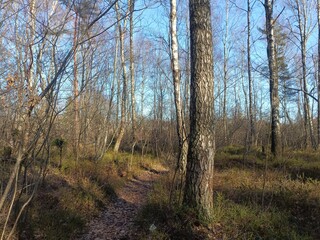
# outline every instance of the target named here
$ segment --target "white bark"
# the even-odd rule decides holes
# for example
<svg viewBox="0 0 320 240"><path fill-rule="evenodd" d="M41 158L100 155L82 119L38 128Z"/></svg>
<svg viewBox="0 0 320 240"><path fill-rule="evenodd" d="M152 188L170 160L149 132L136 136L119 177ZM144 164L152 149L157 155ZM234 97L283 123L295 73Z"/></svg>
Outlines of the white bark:
<svg viewBox="0 0 320 240"><path fill-rule="evenodd" d="M179 59L177 35L177 23L176 0L170 0L171 7L170 18L171 28L170 26L171 44L171 62L173 79L175 107L176 111L177 130L179 145L179 149L178 164L177 166L182 174L184 175L186 168L187 153L188 149L188 144L186 139L186 135L182 111L181 88L181 84L179 64Z"/></svg>

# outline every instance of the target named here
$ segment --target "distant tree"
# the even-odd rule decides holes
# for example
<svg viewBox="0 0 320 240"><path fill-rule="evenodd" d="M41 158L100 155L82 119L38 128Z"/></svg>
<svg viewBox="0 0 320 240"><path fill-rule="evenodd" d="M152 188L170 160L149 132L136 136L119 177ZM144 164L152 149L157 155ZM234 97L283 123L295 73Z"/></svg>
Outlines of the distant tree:
<svg viewBox="0 0 320 240"><path fill-rule="evenodd" d="M254 117L253 110L253 90L252 92L253 86L252 72L251 53L251 8L252 10L251 1L247 0L247 66L248 78L249 98L249 124L250 128L249 137L249 145L255 145L256 141L256 133Z"/></svg>
<svg viewBox="0 0 320 240"><path fill-rule="evenodd" d="M210 0L190 0L189 5L190 18L191 74L190 116L190 137L187 163L186 182L183 202L187 206L195 210L199 217L210 218L213 205L213 172L215 148L214 117L214 102L213 89L214 85L213 74L213 53L212 34L211 19Z"/></svg>
<svg viewBox="0 0 320 240"><path fill-rule="evenodd" d="M62 155L63 147L64 147L66 143L64 139L60 138L56 138L53 142L53 145L59 149L59 169L61 169L62 165Z"/></svg>
<svg viewBox="0 0 320 240"><path fill-rule="evenodd" d="M300 78L301 84L301 88L303 95L304 124L305 132L305 148L311 147L316 148L316 143L314 135L314 131L311 113L309 95L307 79L308 75L307 58L307 44L312 32L314 26L311 23L309 14L313 6L312 2L307 2L303 0L287 0L289 6L292 10L294 14L298 30L298 33L293 32L296 36L299 42L299 46L301 57L301 62L302 74Z"/></svg>
<svg viewBox="0 0 320 240"><path fill-rule="evenodd" d="M223 91L222 118L223 125L224 145L228 144L228 132L227 113L227 85L229 76L229 46L228 42L229 38L229 0L225 0L225 25L223 41Z"/></svg>
<svg viewBox="0 0 320 240"><path fill-rule="evenodd" d="M78 20L79 22L78 16L78 12L75 12L74 22L73 43L74 50L73 61L74 64L73 69L73 84L74 104L73 103L74 111L74 129L73 127L74 132L73 137L74 135L73 144L74 144L73 148L76 162L78 162L79 155L79 151L80 119L80 108L79 92L78 71L77 52L78 32Z"/></svg>
<svg viewBox="0 0 320 240"><path fill-rule="evenodd" d="M135 4L135 0L131 0L127 3L129 4L130 18L129 16L130 38L130 65L130 69L131 89L131 116L132 128L132 132L133 150L136 143L136 107L135 86L135 77L134 56L134 43L133 39L134 29L134 21L133 16Z"/></svg>
<svg viewBox="0 0 320 240"><path fill-rule="evenodd" d="M294 84L292 80L292 75L288 66L288 60L286 54L286 50L288 43L289 37L288 39L288 34L284 29L279 23L275 22L274 27L274 40L275 54L276 66L275 71L278 78L279 84L279 97L281 104L283 107L283 112L285 117L291 122L290 117L287 110L287 102L293 99L296 94L296 91L293 91L292 85ZM262 67L262 75L265 77L269 77L269 66L267 65ZM263 34L267 34L266 30L259 29Z"/></svg>

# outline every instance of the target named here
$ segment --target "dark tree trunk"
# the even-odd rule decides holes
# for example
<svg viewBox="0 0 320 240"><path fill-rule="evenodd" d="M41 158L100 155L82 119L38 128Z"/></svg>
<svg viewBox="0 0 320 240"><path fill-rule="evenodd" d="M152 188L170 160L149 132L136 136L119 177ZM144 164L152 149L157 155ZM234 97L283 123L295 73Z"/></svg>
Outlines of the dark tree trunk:
<svg viewBox="0 0 320 240"><path fill-rule="evenodd" d="M206 218L210 217L213 204L213 172L215 148L214 123L213 67L213 57L212 34L210 4L210 0L190 0L189 4L190 18L191 57L191 85L190 108L190 136L187 163L186 182L184 196L184 204L188 207L194 209L199 217Z"/></svg>
<svg viewBox="0 0 320 240"><path fill-rule="evenodd" d="M273 0L265 0L265 5L264 3L266 18L266 22L267 44L267 50L269 70L270 92L271 114L271 151L274 157L278 157L281 153L280 132L279 109L279 101L278 84L278 80L276 62L275 44L274 29L275 20L273 18Z"/></svg>

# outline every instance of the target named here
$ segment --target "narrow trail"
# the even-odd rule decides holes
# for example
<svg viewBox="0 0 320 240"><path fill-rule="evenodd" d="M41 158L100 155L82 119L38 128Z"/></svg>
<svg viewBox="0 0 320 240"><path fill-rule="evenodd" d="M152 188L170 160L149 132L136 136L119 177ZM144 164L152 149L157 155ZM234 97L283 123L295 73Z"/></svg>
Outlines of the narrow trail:
<svg viewBox="0 0 320 240"><path fill-rule="evenodd" d="M162 172L159 173L152 171L145 170L138 176L129 181L125 186L117 192L118 197L114 202L107 206L105 210L96 218L91 221L88 225L88 232L77 239L79 240L107 240L136 239L137 233L134 227L134 221L140 208L145 202L155 180L159 177Z"/></svg>

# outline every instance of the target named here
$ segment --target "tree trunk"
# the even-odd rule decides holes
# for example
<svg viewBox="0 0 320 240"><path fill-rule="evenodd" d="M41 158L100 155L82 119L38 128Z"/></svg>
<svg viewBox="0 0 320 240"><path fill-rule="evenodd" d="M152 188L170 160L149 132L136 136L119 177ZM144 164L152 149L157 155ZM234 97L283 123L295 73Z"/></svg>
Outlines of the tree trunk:
<svg viewBox="0 0 320 240"><path fill-rule="evenodd" d="M318 100L317 104L318 108L317 125L318 149L320 146L320 0L317 0L317 12L318 30L318 71L317 76L318 84L317 88L318 92Z"/></svg>
<svg viewBox="0 0 320 240"><path fill-rule="evenodd" d="M277 68L276 61L275 46L274 29L274 25L275 21L273 18L273 0L265 0L265 4L264 4L266 16L266 22L267 44L267 52L269 69L270 87L270 92L271 114L271 152L275 158L279 157L281 153L281 146L279 113L279 102L278 83Z"/></svg>
<svg viewBox="0 0 320 240"><path fill-rule="evenodd" d="M210 0L190 0L189 5L190 16L191 60L191 85L190 108L190 136L187 165L186 180L184 196L183 202L186 206L194 209L199 217L207 219L211 216L213 204L213 172L215 148L214 122L213 67L213 52L211 19L210 4Z"/></svg>
<svg viewBox="0 0 320 240"><path fill-rule="evenodd" d="M118 24L118 28L120 41L120 55L122 70L122 77L123 83L122 90L121 109L121 113L120 126L116 142L114 148L114 152L118 152L121 143L124 135L125 129L126 119L126 115L127 95L127 73L125 61L124 48L124 32L121 25L120 20L120 14L118 8L118 3L115 4L116 8ZM124 21L124 27L126 24L126 18Z"/></svg>
<svg viewBox="0 0 320 240"><path fill-rule="evenodd" d="M179 152L177 168L179 169L181 174L184 175L186 170L186 166L188 146L186 135L182 110L181 92L180 91L181 87L181 83L179 67L178 43L177 38L177 25L176 4L176 0L171 0L170 3L171 7L170 20L171 26L170 30L171 38L171 64L173 77L174 93L175 108L176 112L177 130L179 145Z"/></svg>
<svg viewBox="0 0 320 240"><path fill-rule="evenodd" d="M35 83L34 75L33 62L33 48L35 36L36 20L36 14L35 10L36 0L30 0L30 37L30 42L29 46L30 52L30 62L28 75L28 83L29 97L32 97L34 93Z"/></svg>
<svg viewBox="0 0 320 240"><path fill-rule="evenodd" d="M313 125L311 117L310 107L308 94L307 81L307 77L306 54L307 34L306 30L307 26L307 18L305 9L306 7L305 5L301 6L303 7L303 12L302 14L300 4L297 0L296 2L296 6L298 21L298 26L300 34L300 45L302 65L302 81L303 93L304 105L303 103L304 110L304 114L305 134L306 132L305 139L305 144L306 148L310 147L310 143L313 148L317 147L316 146L314 136Z"/></svg>
<svg viewBox="0 0 320 240"><path fill-rule="evenodd" d="M247 63L248 73L249 93L249 122L250 126L249 139L249 144L252 145L256 145L255 134L255 124L253 112L253 100L252 85L253 79L252 81L251 66L251 17L251 11L250 0L247 0L247 49Z"/></svg>
<svg viewBox="0 0 320 240"><path fill-rule="evenodd" d="M227 121L227 111L226 107L227 101L227 91L228 71L228 48L227 43L228 45L228 28L229 8L229 0L226 0L225 15L226 15L225 24L225 33L223 41L223 54L224 58L223 71L223 128L224 140L224 144L226 145L228 144L228 140Z"/></svg>
<svg viewBox="0 0 320 240"><path fill-rule="evenodd" d="M73 58L74 62L73 74L74 74L73 88L74 94L74 147L73 145L74 149L75 159L77 163L78 161L79 139L80 126L79 125L79 99L78 95L79 95L78 83L77 72L78 74L77 65L77 54L76 50L77 42L77 38L78 30L77 32L78 22L78 15L76 12L74 23L74 30L73 43L75 50Z"/></svg>
<svg viewBox="0 0 320 240"><path fill-rule="evenodd" d="M131 107L132 135L133 146L135 145L136 139L136 112L135 108L136 104L135 99L135 78L134 73L135 75L134 60L133 41L133 29L134 31L133 24L133 16L135 0L131 0L129 1L130 7L130 67L131 87Z"/></svg>

